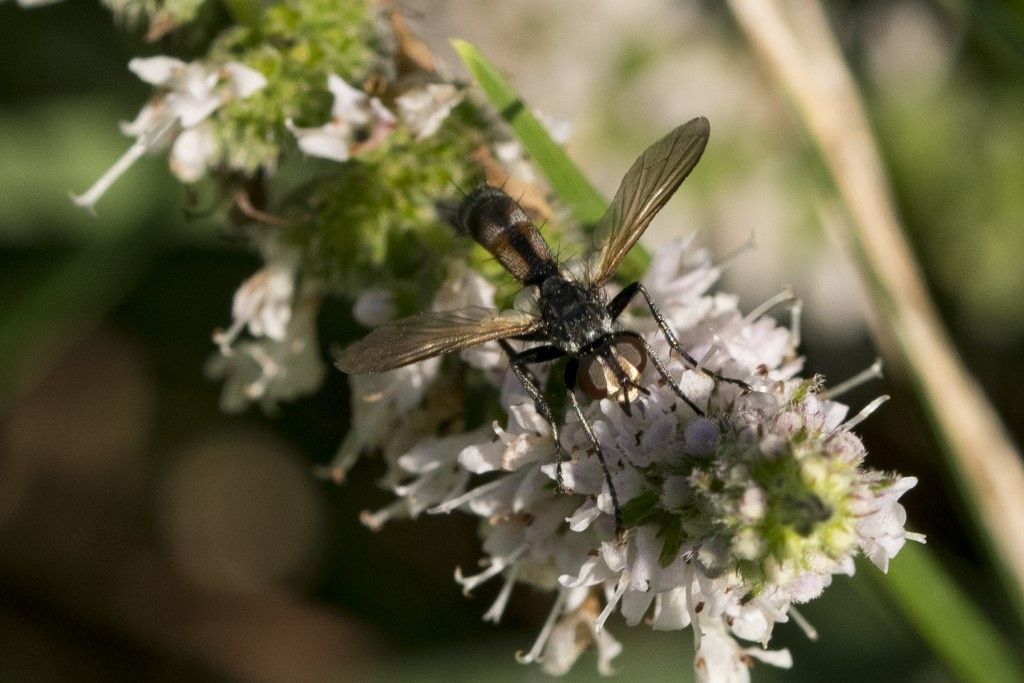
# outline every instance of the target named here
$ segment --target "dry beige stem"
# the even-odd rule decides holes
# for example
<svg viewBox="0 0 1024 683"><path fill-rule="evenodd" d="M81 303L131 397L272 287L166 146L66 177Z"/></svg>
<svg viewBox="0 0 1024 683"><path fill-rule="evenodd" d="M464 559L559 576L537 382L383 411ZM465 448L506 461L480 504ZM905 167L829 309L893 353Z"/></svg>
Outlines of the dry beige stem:
<svg viewBox="0 0 1024 683"><path fill-rule="evenodd" d="M872 296L878 321L900 355L899 361L914 378L941 438L947 445L978 516L993 541L998 556L1024 595L1024 471L1021 459L990 404L958 358L932 304L912 254L904 238L883 166L857 90L818 0L728 0L733 13L778 80L785 85L830 170L851 219L845 240L853 249Z"/></svg>
<svg viewBox="0 0 1024 683"><path fill-rule="evenodd" d="M553 218L554 212L548 203L543 192L536 184L522 180L510 174L503 164L494 157L489 147L485 145L481 145L473 152L472 157L480 166L484 173L486 182L492 186L499 187L506 191L510 196L514 197L532 220L540 222L547 222Z"/></svg>

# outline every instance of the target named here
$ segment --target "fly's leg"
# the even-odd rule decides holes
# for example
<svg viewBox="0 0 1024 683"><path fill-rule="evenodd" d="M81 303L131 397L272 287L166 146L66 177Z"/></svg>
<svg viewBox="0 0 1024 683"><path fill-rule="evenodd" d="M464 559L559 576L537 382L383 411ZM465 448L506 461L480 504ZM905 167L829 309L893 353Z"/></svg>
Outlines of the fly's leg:
<svg viewBox="0 0 1024 683"><path fill-rule="evenodd" d="M612 502L617 536L621 536L624 529L621 508L618 497L604 453L591 424L583 412L575 393L575 383L578 364L571 361L566 369L565 382L567 395L572 407L597 455Z"/></svg>
<svg viewBox="0 0 1024 683"><path fill-rule="evenodd" d="M521 352L516 352L506 340L499 340L499 344L509 357L510 367L533 401L537 410L550 426L556 449L556 490L560 493L565 493L562 472L562 463L567 457L560 440L560 433L552 409L544 397L538 379L527 366L531 364L555 360L565 355L561 349L549 345L534 347Z"/></svg>
<svg viewBox="0 0 1024 683"><path fill-rule="evenodd" d="M671 347L693 368L698 368L699 364L688 352L684 350L662 313L641 282L634 282L623 289L607 304L607 310L613 319L617 319L629 303L638 293L643 296L658 326ZM723 376L715 372L701 368L701 370L716 380L733 384L750 392L751 388L745 381Z"/></svg>
<svg viewBox="0 0 1024 683"><path fill-rule="evenodd" d="M682 390L669 373L663 362L643 336L638 333L631 331L623 331L616 333L616 337L628 337L636 340L643 346L648 357L664 380L666 381L674 393L679 397L699 416L705 416L704 411L695 404Z"/></svg>

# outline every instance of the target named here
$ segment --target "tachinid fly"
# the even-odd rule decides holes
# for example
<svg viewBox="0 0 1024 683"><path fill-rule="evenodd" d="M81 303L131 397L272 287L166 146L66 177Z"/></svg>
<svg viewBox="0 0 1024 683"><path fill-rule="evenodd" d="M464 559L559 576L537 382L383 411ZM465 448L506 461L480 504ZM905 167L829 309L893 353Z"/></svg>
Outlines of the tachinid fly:
<svg viewBox="0 0 1024 683"><path fill-rule="evenodd" d="M628 415L636 395L649 392L637 382L650 361L672 391L698 414L704 412L686 396L644 337L617 324L618 317L638 294L642 296L670 346L690 365L697 368L696 360L684 350L642 283L633 282L606 303L603 288L642 233L698 162L709 138L709 121L700 116L679 127L649 147L628 170L609 208L595 228L604 245L586 277L580 281L562 272L542 236L516 201L499 188L484 185L466 196L457 213L456 226L473 237L525 286L536 288L538 312L499 311L480 307L426 313L385 324L345 350L337 365L350 375L381 372L496 339L509 357L511 367L551 427L557 450L557 489L563 490L561 465L565 455L559 439L558 423L530 366L568 356L564 379L568 400L586 432L603 470L614 508L617 528L622 529L621 509L603 451L577 397L576 388L593 399L613 397ZM508 340L537 343L519 352ZM714 378L746 387L745 383L713 374Z"/></svg>

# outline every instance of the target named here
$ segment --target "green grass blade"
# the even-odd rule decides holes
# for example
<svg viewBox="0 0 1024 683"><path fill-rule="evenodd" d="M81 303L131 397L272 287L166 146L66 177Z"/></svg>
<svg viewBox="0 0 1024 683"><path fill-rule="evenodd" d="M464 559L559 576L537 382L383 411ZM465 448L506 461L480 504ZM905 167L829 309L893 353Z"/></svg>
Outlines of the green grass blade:
<svg viewBox="0 0 1024 683"><path fill-rule="evenodd" d="M1017 683L1024 680L1024 666L1007 640L977 608L945 571L928 547L915 543L908 543L891 564L887 575L877 579L920 635L956 676L964 681ZM872 567L864 567L872 576L879 577Z"/></svg>
<svg viewBox="0 0 1024 683"><path fill-rule="evenodd" d="M577 220L584 225L591 225L597 222L605 211L607 204L600 192L595 188L554 140L494 64L488 60L469 42L454 39L451 44L490 102L505 120L509 123L526 150L544 173L558 197L568 206Z"/></svg>

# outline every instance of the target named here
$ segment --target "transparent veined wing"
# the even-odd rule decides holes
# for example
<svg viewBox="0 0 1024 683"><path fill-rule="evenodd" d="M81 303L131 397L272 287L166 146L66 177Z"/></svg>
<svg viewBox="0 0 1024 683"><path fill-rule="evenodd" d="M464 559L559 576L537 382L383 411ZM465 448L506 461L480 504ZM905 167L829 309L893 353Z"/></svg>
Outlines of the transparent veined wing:
<svg viewBox="0 0 1024 683"><path fill-rule="evenodd" d="M527 334L538 329L542 322L535 316L516 311L502 313L485 307L471 307L452 311L433 311L393 321L375 329L365 337L346 348L336 364L342 371L351 374L367 374L387 371L429 358L493 340Z"/></svg>
<svg viewBox="0 0 1024 683"><path fill-rule="evenodd" d="M622 260L640 237L658 212L670 198L699 161L709 138L709 124L706 118L698 117L680 126L650 146L636 161L625 175L609 208L596 226L595 235L603 247L590 276L591 282L600 285L611 279Z"/></svg>

